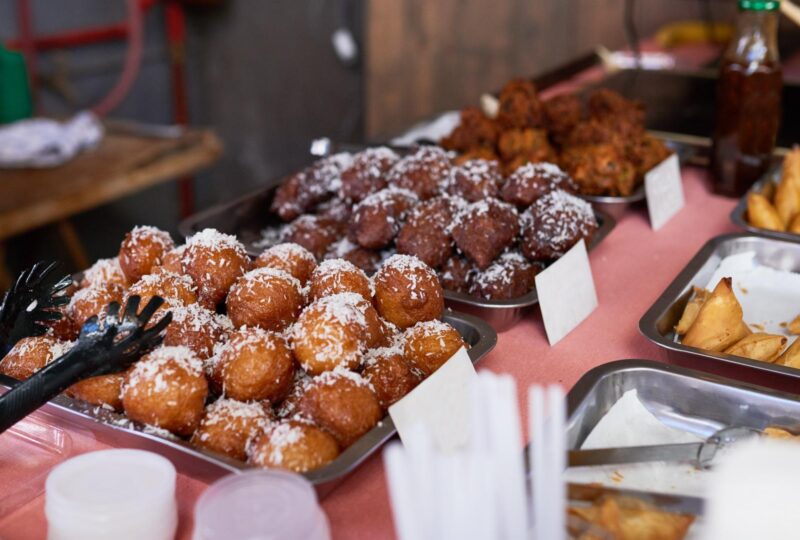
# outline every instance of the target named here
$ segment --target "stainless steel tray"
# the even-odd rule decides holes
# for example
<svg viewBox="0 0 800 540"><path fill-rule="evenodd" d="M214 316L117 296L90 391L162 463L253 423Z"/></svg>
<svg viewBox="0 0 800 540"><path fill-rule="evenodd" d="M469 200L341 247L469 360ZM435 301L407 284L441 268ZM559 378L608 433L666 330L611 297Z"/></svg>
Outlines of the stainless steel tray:
<svg viewBox="0 0 800 540"><path fill-rule="evenodd" d="M753 226L747 221L747 195L750 193L761 193L765 187L770 183L777 184L780 180L782 172L782 163L777 163L771 167L765 176L763 177L752 186L746 195L741 198L736 206L732 211L730 215L731 221L738 226L750 232L781 240L788 241L800 242L800 235L787 232L773 231Z"/></svg>
<svg viewBox="0 0 800 540"><path fill-rule="evenodd" d="M130 421L123 415L61 395L44 405L40 410L48 415L56 425L75 429L92 434L98 441L112 446L135 448L156 452L171 460L178 470L192 477L209 482L228 474L241 472L250 468L248 464L214 453L193 447L187 442L175 437L167 438L142 425ZM339 482L352 472L384 443L397 433L392 420L388 414L378 425L364 435L329 465L304 475L316 488L320 496L324 496L334 489ZM447 309L443 319L457 329L470 347L468 354L475 365L493 349L497 341L497 335L483 320ZM0 389L8 388L15 381L7 376L0 375Z"/></svg>
<svg viewBox="0 0 800 540"><path fill-rule="evenodd" d="M776 239L761 235L739 233L719 236L710 240L692 259L667 288L640 320L639 327L642 334L658 345L672 352L692 355L719 364L742 366L763 372L800 379L800 370L784 366L767 363L727 354L711 352L687 346L677 341L674 330L691 295L692 286L705 287L714 272L723 258L738 253L753 251L760 264L782 270L800 272L800 244Z"/></svg>

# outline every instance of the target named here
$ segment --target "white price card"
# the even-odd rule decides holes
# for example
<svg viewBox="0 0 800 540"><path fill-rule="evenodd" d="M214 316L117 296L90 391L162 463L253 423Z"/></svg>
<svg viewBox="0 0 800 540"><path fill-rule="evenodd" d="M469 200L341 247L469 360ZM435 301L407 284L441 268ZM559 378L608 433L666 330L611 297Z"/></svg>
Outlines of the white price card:
<svg viewBox="0 0 800 540"><path fill-rule="evenodd" d="M678 156L674 154L645 174L645 188L647 203L652 229L657 231L685 206L685 202Z"/></svg>
<svg viewBox="0 0 800 540"><path fill-rule="evenodd" d="M553 346L569 333L591 314L598 305L598 301L585 243L581 240L563 256L536 276L535 283L545 329L550 345Z"/></svg>
<svg viewBox="0 0 800 540"><path fill-rule="evenodd" d="M419 434L419 424L423 426L438 449L445 453L450 453L465 446L469 440L470 387L476 372L466 350L463 347L435 372L421 383L415 389L388 409L403 444L408 444L409 438Z"/></svg>

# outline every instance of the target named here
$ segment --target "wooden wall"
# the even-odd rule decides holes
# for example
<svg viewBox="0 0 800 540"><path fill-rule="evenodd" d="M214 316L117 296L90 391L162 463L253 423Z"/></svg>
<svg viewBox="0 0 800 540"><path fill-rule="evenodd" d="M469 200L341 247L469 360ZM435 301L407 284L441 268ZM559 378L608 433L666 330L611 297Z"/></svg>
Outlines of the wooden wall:
<svg viewBox="0 0 800 540"><path fill-rule="evenodd" d="M373 139L397 133L436 112L475 103L481 93L499 88L503 82L516 75L535 75L594 49L599 43L614 48L624 45L623 16L624 0L367 0L365 18L366 62L364 75L366 95L366 136ZM669 20L698 18L701 12L699 0L636 0L637 26L645 37ZM712 8L719 11L719 3Z"/></svg>

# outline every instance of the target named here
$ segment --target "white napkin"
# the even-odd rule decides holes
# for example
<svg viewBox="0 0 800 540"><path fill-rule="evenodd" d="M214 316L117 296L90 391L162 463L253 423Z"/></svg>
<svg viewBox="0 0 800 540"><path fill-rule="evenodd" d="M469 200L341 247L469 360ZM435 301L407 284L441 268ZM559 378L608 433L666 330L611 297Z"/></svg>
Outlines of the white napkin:
<svg viewBox="0 0 800 540"><path fill-rule="evenodd" d="M25 167L44 168L58 166L68 161L81 151L95 146L103 137L103 127L99 120L90 112L80 112L64 123L53 120L40 118L19 121L4 127L0 128L0 168L21 168Z"/></svg>

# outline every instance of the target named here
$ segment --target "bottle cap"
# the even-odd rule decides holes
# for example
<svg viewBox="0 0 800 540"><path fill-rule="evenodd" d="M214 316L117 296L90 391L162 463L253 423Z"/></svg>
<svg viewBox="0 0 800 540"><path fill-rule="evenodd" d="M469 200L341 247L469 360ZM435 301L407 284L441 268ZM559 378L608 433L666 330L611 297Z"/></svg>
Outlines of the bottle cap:
<svg viewBox="0 0 800 540"><path fill-rule="evenodd" d="M771 11L778 10L780 6L780 0L739 0L739 9L749 11Z"/></svg>

